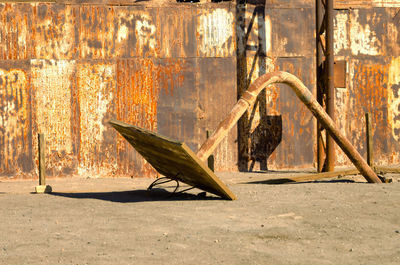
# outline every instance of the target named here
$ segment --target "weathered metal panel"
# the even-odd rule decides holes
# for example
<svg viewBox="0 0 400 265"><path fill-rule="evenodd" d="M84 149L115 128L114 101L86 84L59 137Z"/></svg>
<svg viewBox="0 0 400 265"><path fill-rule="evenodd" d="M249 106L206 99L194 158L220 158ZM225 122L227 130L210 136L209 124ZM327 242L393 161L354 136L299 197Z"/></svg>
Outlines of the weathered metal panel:
<svg viewBox="0 0 400 265"><path fill-rule="evenodd" d="M116 118L186 142L195 152L205 138L205 130L214 128L236 100L235 89L244 89L260 75L273 70L289 71L299 76L310 89L314 90L314 0L278 1L248 1L244 16L245 27L236 29L242 18L232 2L191 4L152 1L118 6L75 2L71 4L31 3L0 4L0 105L0 174L35 174L36 132L45 132L47 141L48 174L53 176L79 174L100 175L154 175L154 171L120 138L105 125L109 118ZM400 72L400 14L395 1L334 1L345 9L335 11L335 54L338 60L347 61L345 87L336 90L337 121L348 137L364 152L364 125L360 123L366 110L373 112L373 123L383 128L375 133L376 164L399 163L400 115ZM267 159L269 168L305 167L312 165L314 130L313 120L301 103L282 86L271 86L260 99L261 103L248 113L248 164ZM237 132L233 131L216 152L216 170L235 170L237 166ZM236 73L245 77L243 85L235 85ZM339 153L337 165L350 164L343 155ZM235 69L236 54L244 55L236 61L243 68ZM236 45L236 38L244 40L244 46ZM256 162L252 169L261 168ZM389 8L373 8L377 6L384 6Z"/></svg>
<svg viewBox="0 0 400 265"><path fill-rule="evenodd" d="M335 0L334 3L334 7L337 8L362 8L381 7L400 7L400 4L398 0Z"/></svg>
<svg viewBox="0 0 400 265"><path fill-rule="evenodd" d="M303 56L310 57L314 56L315 43L314 30L313 24L315 20L315 10L310 8L303 8L301 9L267 9L266 14L270 21L266 18L267 24L271 23L272 40L272 44L270 56L277 57L294 57Z"/></svg>
<svg viewBox="0 0 400 265"><path fill-rule="evenodd" d="M75 6L52 4L53 5L36 3L37 4L32 4L32 15L30 18L33 27L29 29L31 34L33 51L32 58L41 59L74 59L77 50L76 33L77 19L78 7Z"/></svg>
<svg viewBox="0 0 400 265"><path fill-rule="evenodd" d="M312 116L303 104L286 87L279 85L272 85L261 95L257 104L248 111L246 122L242 125L246 131L241 137L244 144L240 149L241 155L249 164L246 170L253 170L300 166L304 168L313 164L313 141L312 137L314 128ZM244 89L258 77L273 70L278 70L288 71L297 75L312 89L314 88L312 72L314 65L312 58L314 51L314 34L311 26L314 22L314 9L308 8L294 10L290 4L287 8L276 8L270 9L263 5L246 7L244 16L246 20L244 31L238 30L239 43L243 40L246 51L245 64L239 71L244 71L243 77L246 83Z"/></svg>
<svg viewBox="0 0 400 265"><path fill-rule="evenodd" d="M359 150L362 155L366 156L366 142L365 121L364 116L365 112L370 112L373 126L373 138L375 158L375 164L382 165L396 163L400 162L398 151L400 147L399 142L396 138L399 126L396 122L396 115L394 110L398 104L398 97L396 91L400 74L396 68L396 59L390 62L383 59L352 59L350 62L350 75L352 81L348 89L341 89L337 91L336 104L339 117L338 122L344 133ZM338 165L349 164L343 153L338 152Z"/></svg>
<svg viewBox="0 0 400 265"><path fill-rule="evenodd" d="M387 103L388 107L388 120L391 130L391 135L396 142L400 142L400 57L393 57L390 62L388 72L388 99ZM393 150L393 154L397 154L395 150ZM396 159L400 160L400 158Z"/></svg>
<svg viewBox="0 0 400 265"><path fill-rule="evenodd" d="M79 161L78 174L82 176L91 175L106 176L116 172L117 168L117 164L114 149L116 148L115 141L111 140L114 134L108 131L109 127L105 124L112 116L112 103L116 82L116 77L115 64L111 63L92 63L81 63L77 64L77 87L79 107Z"/></svg>
<svg viewBox="0 0 400 265"><path fill-rule="evenodd" d="M196 129L199 133L197 142L200 144L206 140L206 131L209 130L213 131L217 128L220 121L223 120L237 101L236 90L236 81L233 77L236 71L236 65L235 58L202 58L198 60L198 69L197 80L199 94L198 97L198 121ZM236 140L238 131L233 129L217 148L214 153L215 161L215 171L236 171L237 167L236 163L237 159L237 147Z"/></svg>
<svg viewBox="0 0 400 265"><path fill-rule="evenodd" d="M390 8L386 9L388 16L387 29L385 29L387 32L386 44L387 46L387 55L390 56L400 56L400 8Z"/></svg>
<svg viewBox="0 0 400 265"><path fill-rule="evenodd" d="M349 35L350 39L350 47L352 55L370 55L374 56L386 54L385 45L387 36L385 30L381 30L387 28L386 11L383 9L373 9L373 11L366 9L355 9L350 11L350 31Z"/></svg>
<svg viewBox="0 0 400 265"><path fill-rule="evenodd" d="M114 24L115 12L114 7L109 7L98 5L89 6L83 5L80 6L79 15L80 19L79 24L79 58L86 58L97 59L104 58L111 58L115 56L115 46L114 37L115 29Z"/></svg>
<svg viewBox="0 0 400 265"><path fill-rule="evenodd" d="M157 15L156 26L157 31L156 34L156 52L158 57L167 58L196 57L197 51L198 41L196 37L196 14L199 10L190 5L189 6L185 5L178 8L157 8L157 13L163 15Z"/></svg>
<svg viewBox="0 0 400 265"><path fill-rule="evenodd" d="M349 10L335 10L334 21L334 50L335 56L341 56L349 54L350 44L350 21L349 16L350 18Z"/></svg>
<svg viewBox="0 0 400 265"><path fill-rule="evenodd" d="M34 135L37 133L44 133L46 141L46 167L48 175L58 175L64 173L71 173L72 169L76 167L77 160L73 151L74 140L73 133L73 125L72 120L73 116L71 104L73 102L72 93L74 87L75 61L67 60L53 60L33 59L31 62L31 75L34 118ZM34 136L34 147L35 158L37 155L37 140Z"/></svg>
<svg viewBox="0 0 400 265"><path fill-rule="evenodd" d="M348 80L345 88L336 89L336 109L337 121L345 134L359 149L360 153L366 155L365 128L364 113L368 111L372 113L372 124L379 129L373 130L374 135L375 164L398 163L400 159L396 152L399 148L398 139L396 139L396 132L399 126L396 122L397 109L397 92L396 88L398 83L397 59L399 52L398 30L400 26L396 19L397 9L383 8L371 8L367 9L358 7L358 9L340 10L336 11L336 25L335 32L336 40L335 52L338 57L347 61L346 76ZM349 165L349 161L342 152L338 149L337 165ZM370 7L375 5L371 3Z"/></svg>
<svg viewBox="0 0 400 265"><path fill-rule="evenodd" d="M280 1L272 0L248 0L246 1L249 5L253 5L264 6L268 8L291 9L300 8L313 7L315 4L315 0L278 0Z"/></svg>
<svg viewBox="0 0 400 265"><path fill-rule="evenodd" d="M224 8L217 8L213 9L198 9L196 30L197 42L197 57L224 57L233 56L235 52L235 43L234 16L232 10Z"/></svg>
<svg viewBox="0 0 400 265"><path fill-rule="evenodd" d="M300 102L291 89L284 85L278 85L272 89L271 99L275 99L276 109L269 114L269 122L265 125L270 135L276 137L268 140L271 154L269 162L272 168L280 168L309 167L313 165L314 159L315 127L315 120L313 116L304 104ZM276 63L277 70L286 71L295 75L300 78L307 87L315 94L314 66L314 62L313 58L278 58Z"/></svg>
<svg viewBox="0 0 400 265"><path fill-rule="evenodd" d="M184 142L194 151L198 150L199 144L197 136L199 131L197 126L198 122L198 101L199 93L197 83L198 82L197 75L198 67L196 58L188 58L184 59L166 59L161 61L160 67L173 70L173 72L168 71L168 73L163 74L165 79L161 80L161 86L157 108L158 133Z"/></svg>
<svg viewBox="0 0 400 265"><path fill-rule="evenodd" d="M176 87L180 86L184 79L183 72L185 65L185 61L174 59L167 59L163 60L147 58L149 59L122 59L117 61L117 69L116 73L117 79L116 89L114 93L115 115L118 120L122 120L128 123L148 129L152 131L157 131L159 126L158 115L159 111L160 93L168 95L174 95ZM123 138L118 138L117 146L118 158L118 169L125 173L130 172L136 176L154 175L154 172L146 161L140 158L137 154L126 142ZM180 135L172 134L177 139ZM174 127L169 122L169 126Z"/></svg>
<svg viewBox="0 0 400 265"><path fill-rule="evenodd" d="M30 42L30 22L31 10L29 4L24 4L0 3L0 60L21 60L30 58L31 47Z"/></svg>
<svg viewBox="0 0 400 265"><path fill-rule="evenodd" d="M27 62L21 63L17 65L15 63L4 61L0 61L0 161L0 172L7 174L16 174L20 176L25 172L31 170L33 166L32 159L31 143L32 139L30 118L31 114L30 103L30 93L29 68Z"/></svg>

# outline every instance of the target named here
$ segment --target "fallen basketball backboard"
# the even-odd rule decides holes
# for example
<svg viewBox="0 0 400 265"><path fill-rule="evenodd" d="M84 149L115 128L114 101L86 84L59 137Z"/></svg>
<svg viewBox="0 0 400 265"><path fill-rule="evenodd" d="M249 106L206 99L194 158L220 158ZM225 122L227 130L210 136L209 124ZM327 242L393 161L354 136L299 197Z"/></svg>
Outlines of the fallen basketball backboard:
<svg viewBox="0 0 400 265"><path fill-rule="evenodd" d="M228 188L195 154L184 142L175 141L147 130L115 120L109 122L135 149L138 152L161 174L167 178L185 183L196 188L201 189L226 199L234 200L236 197Z"/></svg>

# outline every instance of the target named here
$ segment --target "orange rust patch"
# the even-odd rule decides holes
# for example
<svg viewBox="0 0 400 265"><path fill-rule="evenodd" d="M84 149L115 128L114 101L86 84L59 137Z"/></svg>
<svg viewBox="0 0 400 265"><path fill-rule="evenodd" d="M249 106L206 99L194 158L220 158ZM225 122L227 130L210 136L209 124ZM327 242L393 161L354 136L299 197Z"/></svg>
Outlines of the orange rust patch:
<svg viewBox="0 0 400 265"><path fill-rule="evenodd" d="M0 7L0 59L4 60L8 60L25 59L29 58L29 37L28 12L20 12L20 9L15 7L19 4L9 4L1 4Z"/></svg>
<svg viewBox="0 0 400 265"><path fill-rule="evenodd" d="M70 59L74 57L76 49L75 44L75 29L77 8L69 5L67 5L62 10L53 5L45 4L32 5L33 12L32 23L32 38L34 54L34 58L49 59Z"/></svg>
<svg viewBox="0 0 400 265"><path fill-rule="evenodd" d="M340 121L341 127L345 127L346 135L350 141L357 147L361 154L365 154L366 150L365 129L365 112L370 112L372 120L372 132L374 136L374 144L375 162L378 164L389 164L392 160L389 150L393 148L390 144L391 129L388 123L388 105L386 104L388 97L388 65L372 62L361 62L356 60L351 63L353 68L351 71L353 81L348 93L343 92L341 102L347 106L341 106L342 111L347 113ZM342 152L338 150L338 165L349 165L349 161Z"/></svg>
<svg viewBox="0 0 400 265"><path fill-rule="evenodd" d="M156 64L153 59L145 59L131 60L119 60L117 63L117 85L114 92L116 116L118 120L157 132L157 104L160 91L163 90L167 93L173 94L173 87L181 84L183 80L182 71L184 66L182 61L170 59L165 61L164 65ZM139 162L141 168L136 168L136 172L140 171L147 175L154 175L154 172L150 165L144 160L136 158ZM118 154L127 153L127 143L122 137L118 137Z"/></svg>
<svg viewBox="0 0 400 265"><path fill-rule="evenodd" d="M0 170L4 172L13 171L18 168L16 159L17 160L20 155L25 153L28 146L27 137L29 129L28 112L28 79L26 74L23 70L17 69L12 69L8 71L0 69L0 158L1 156Z"/></svg>
<svg viewBox="0 0 400 265"><path fill-rule="evenodd" d="M106 58L111 58L115 56L114 52L115 48L114 37L114 20L115 14L114 7L109 6L107 7L97 5L95 6L80 6L80 15L79 40L79 52L80 58L91 58L95 59Z"/></svg>

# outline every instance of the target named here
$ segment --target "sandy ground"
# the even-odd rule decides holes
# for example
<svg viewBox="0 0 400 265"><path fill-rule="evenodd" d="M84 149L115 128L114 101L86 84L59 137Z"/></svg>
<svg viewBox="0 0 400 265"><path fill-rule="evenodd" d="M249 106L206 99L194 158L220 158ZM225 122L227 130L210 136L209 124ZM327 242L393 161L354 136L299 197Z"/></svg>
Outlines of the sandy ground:
<svg viewBox="0 0 400 265"><path fill-rule="evenodd" d="M199 189L168 198L165 190L157 189L149 193L145 190L153 179L130 179L126 178L104 179L53 179L47 181L54 189L54 194L32 194L37 181L0 181L0 264L400 264L400 182L385 184L366 184L361 177L349 177L333 180L295 184L273 185L266 184L264 180L286 176L294 173L277 172L265 174L243 173L223 173L217 174L239 198L235 201L221 200L209 194L205 197L197 196Z"/></svg>

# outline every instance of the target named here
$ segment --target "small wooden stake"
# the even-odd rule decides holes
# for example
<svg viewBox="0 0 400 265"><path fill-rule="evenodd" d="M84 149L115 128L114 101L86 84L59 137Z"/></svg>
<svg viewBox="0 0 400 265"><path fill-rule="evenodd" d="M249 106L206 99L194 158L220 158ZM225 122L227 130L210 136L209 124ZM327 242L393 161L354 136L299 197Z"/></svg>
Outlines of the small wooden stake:
<svg viewBox="0 0 400 265"><path fill-rule="evenodd" d="M372 133L371 122L371 117L370 113L365 113L366 125L366 132L367 150L367 162L369 166L373 167L373 142L372 137L373 137Z"/></svg>
<svg viewBox="0 0 400 265"><path fill-rule="evenodd" d="M38 149L39 169L39 186L36 186L35 191L36 189L36 193L50 193L52 190L51 186L47 185L46 184L45 162L45 145L44 134L39 133L38 136Z"/></svg>
<svg viewBox="0 0 400 265"><path fill-rule="evenodd" d="M207 160L208 164L208 166L214 173L214 155L210 155ZM206 132L207 140L211 135L211 131L207 130Z"/></svg>
<svg viewBox="0 0 400 265"><path fill-rule="evenodd" d="M45 172L45 149L44 134L40 134L39 132L38 137L38 150L39 156L38 154L39 162L39 185L46 185L46 182L45 177L46 179Z"/></svg>

